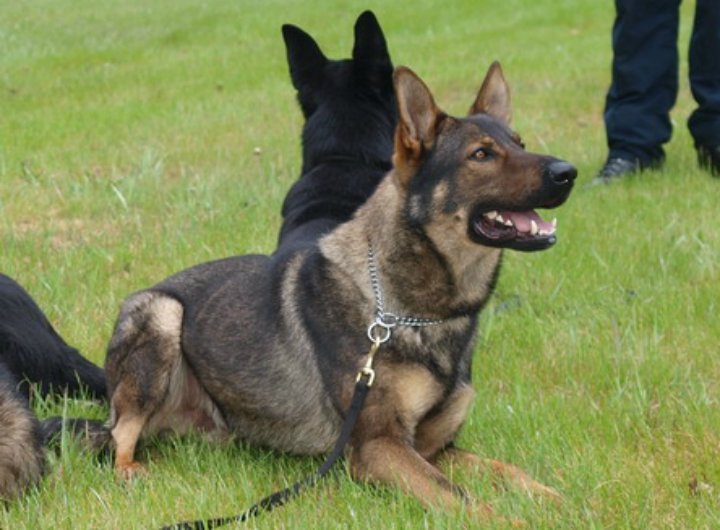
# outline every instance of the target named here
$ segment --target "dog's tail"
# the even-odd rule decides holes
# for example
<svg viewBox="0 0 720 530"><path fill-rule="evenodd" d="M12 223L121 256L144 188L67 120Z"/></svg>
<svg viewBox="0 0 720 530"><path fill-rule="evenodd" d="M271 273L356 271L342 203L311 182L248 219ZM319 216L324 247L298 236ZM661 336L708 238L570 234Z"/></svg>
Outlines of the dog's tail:
<svg viewBox="0 0 720 530"><path fill-rule="evenodd" d="M62 393L66 392L70 395L86 394L96 399L106 399L106 388L104 371L81 355L76 349L68 345L56 331L45 315L27 292L11 278L0 274L0 350L7 368L20 382L20 388L25 397L29 396L29 385L34 383L41 395L46 396L52 393Z"/></svg>
<svg viewBox="0 0 720 530"><path fill-rule="evenodd" d="M46 462L42 442L42 430L40 424L31 412L27 399L16 390L18 382L0 361L0 503L16 498L27 488L37 483L44 473Z"/></svg>

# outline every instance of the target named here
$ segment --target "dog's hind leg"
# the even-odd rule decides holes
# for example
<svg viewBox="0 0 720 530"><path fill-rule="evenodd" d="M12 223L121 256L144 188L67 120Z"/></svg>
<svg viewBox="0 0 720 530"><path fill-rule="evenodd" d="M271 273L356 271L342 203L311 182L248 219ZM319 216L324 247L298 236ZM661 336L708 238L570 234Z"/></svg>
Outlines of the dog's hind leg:
<svg viewBox="0 0 720 530"><path fill-rule="evenodd" d="M147 291L132 295L123 306L109 348L105 367L111 404L111 431L116 447L115 468L123 478L130 478L143 468L135 461L135 448L140 437L166 429L182 432L195 428L207 431L225 430L225 424L217 408L203 389L182 355L181 342L183 308L179 301L162 293Z"/></svg>
<svg viewBox="0 0 720 530"><path fill-rule="evenodd" d="M176 300L150 292L142 292L127 298L119 317L108 350L105 368L111 405L111 432L116 451L115 466L118 473L125 478L130 478L143 469L135 460L135 448L140 437L153 414L160 409L167 394L173 366L180 354L180 337L183 308Z"/></svg>
<svg viewBox="0 0 720 530"><path fill-rule="evenodd" d="M144 472L142 465L134 460L134 455L137 443L140 437L147 420L147 416L140 414L126 414L120 415L118 420L111 432L116 446L115 464L115 468L119 476L128 480L139 474Z"/></svg>

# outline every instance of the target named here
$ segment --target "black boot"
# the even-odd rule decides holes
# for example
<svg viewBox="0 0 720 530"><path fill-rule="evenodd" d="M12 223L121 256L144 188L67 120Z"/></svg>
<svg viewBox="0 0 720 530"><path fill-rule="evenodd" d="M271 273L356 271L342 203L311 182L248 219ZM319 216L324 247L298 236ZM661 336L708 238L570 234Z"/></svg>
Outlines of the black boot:
<svg viewBox="0 0 720 530"><path fill-rule="evenodd" d="M699 166L704 169L710 171L711 174L716 177L720 177L720 145L714 146L701 146L697 146L697 150Z"/></svg>
<svg viewBox="0 0 720 530"><path fill-rule="evenodd" d="M663 159L649 162L644 162L639 159L631 159L619 157L613 157L608 159L597 175L586 187L592 187L600 185L607 185L614 181L634 173L653 168L658 168L663 164Z"/></svg>

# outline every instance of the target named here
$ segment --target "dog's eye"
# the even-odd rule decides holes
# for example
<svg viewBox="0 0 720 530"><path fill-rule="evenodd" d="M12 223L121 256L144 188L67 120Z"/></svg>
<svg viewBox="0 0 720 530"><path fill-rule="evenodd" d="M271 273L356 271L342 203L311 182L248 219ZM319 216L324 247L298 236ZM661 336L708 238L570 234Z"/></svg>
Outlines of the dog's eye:
<svg viewBox="0 0 720 530"><path fill-rule="evenodd" d="M470 159L477 160L484 160L491 157L493 153L489 150L484 148L480 148L474 152L470 155Z"/></svg>

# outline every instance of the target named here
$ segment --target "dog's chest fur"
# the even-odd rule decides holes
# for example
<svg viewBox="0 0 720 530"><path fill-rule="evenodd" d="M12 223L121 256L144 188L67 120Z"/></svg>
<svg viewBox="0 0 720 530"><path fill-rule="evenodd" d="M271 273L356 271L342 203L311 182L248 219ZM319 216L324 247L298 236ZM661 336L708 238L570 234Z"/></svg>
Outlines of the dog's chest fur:
<svg viewBox="0 0 720 530"><path fill-rule="evenodd" d="M417 426L426 415L443 401L445 390L440 382L426 367L418 364L396 364L386 366L378 371L378 384L380 400L386 399L392 406L392 413L394 421L398 422L400 428L405 431L413 438Z"/></svg>
<svg viewBox="0 0 720 530"><path fill-rule="evenodd" d="M356 432L356 438L366 439L391 433L410 444L420 447L444 445L439 441L455 434L464 420L473 395L470 385L470 361L473 341L466 331L464 345L445 343L434 343L420 347L402 347L402 339L385 349L381 348L377 354L375 383L368 397L361 419L361 426ZM406 334L401 331L396 335Z"/></svg>

